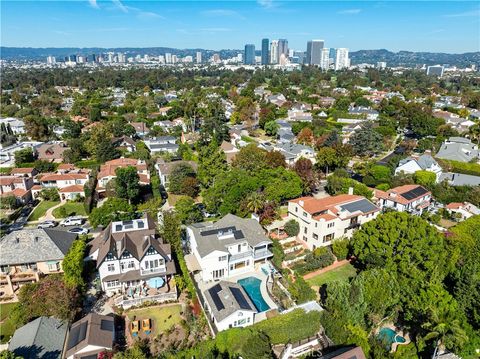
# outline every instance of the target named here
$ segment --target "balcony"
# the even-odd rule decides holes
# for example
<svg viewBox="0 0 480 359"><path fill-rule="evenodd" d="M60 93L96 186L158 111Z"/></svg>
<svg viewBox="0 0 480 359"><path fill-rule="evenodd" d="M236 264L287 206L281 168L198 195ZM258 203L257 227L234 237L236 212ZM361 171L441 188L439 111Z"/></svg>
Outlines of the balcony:
<svg viewBox="0 0 480 359"><path fill-rule="evenodd" d="M264 259L273 256L273 253L267 249L263 249L259 250L256 250L254 253L254 260Z"/></svg>
<svg viewBox="0 0 480 359"><path fill-rule="evenodd" d="M153 274L159 274L166 273L166 267L156 267L158 268L140 269L140 274L141 276Z"/></svg>
<svg viewBox="0 0 480 359"><path fill-rule="evenodd" d="M251 250L247 250L247 251L231 255L230 256L229 261L230 263L233 262L246 258L252 257L253 255L253 251Z"/></svg>

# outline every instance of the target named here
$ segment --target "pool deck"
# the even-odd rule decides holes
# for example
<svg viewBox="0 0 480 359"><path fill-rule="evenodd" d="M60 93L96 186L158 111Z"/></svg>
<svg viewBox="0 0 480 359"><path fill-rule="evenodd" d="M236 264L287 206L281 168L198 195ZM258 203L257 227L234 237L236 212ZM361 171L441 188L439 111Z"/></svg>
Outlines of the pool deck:
<svg viewBox="0 0 480 359"><path fill-rule="evenodd" d="M403 343L395 342L391 344L391 351L389 352L393 353L396 352L398 346L401 345L405 345L410 344L411 340L408 333L398 328L392 323L387 323L378 328L375 332L376 335L378 335L380 330L383 328L387 328L391 329L395 331L396 335L402 336L405 340L405 342Z"/></svg>

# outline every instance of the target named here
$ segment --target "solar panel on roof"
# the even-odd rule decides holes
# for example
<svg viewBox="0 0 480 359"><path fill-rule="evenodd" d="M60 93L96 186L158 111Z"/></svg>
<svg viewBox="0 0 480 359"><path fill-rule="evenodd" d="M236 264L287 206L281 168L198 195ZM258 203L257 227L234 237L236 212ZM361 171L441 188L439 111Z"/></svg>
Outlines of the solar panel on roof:
<svg viewBox="0 0 480 359"><path fill-rule="evenodd" d="M222 289L220 285L218 284L208 290L213 301L218 311L219 311L226 308L225 307L218 294L221 290Z"/></svg>
<svg viewBox="0 0 480 359"><path fill-rule="evenodd" d="M360 211L363 213L365 213L373 211L377 209L378 208L369 201L365 199L361 199L361 200L354 202L345 204L340 206L343 209L348 211L352 213L356 211Z"/></svg>
<svg viewBox="0 0 480 359"><path fill-rule="evenodd" d="M102 318L100 325L101 330L109 331L113 331L114 326L112 325L114 324L113 321L107 320L103 320Z"/></svg>
<svg viewBox="0 0 480 359"><path fill-rule="evenodd" d="M241 239L245 238L242 231L240 230L236 231L234 233L234 238L237 239Z"/></svg>
<svg viewBox="0 0 480 359"><path fill-rule="evenodd" d="M252 309L242 292L239 288L233 287L229 287L232 294L239 305L241 309L252 310Z"/></svg>
<svg viewBox="0 0 480 359"><path fill-rule="evenodd" d="M230 227L226 227L209 230L203 231L200 234L203 236L208 236L212 235L217 234L220 232L227 233L225 232L237 230L235 226L228 226Z"/></svg>
<svg viewBox="0 0 480 359"><path fill-rule="evenodd" d="M418 187L411 190L401 194L401 196L407 200L411 200L421 196L427 193L428 192L425 188L421 187Z"/></svg>
<svg viewBox="0 0 480 359"><path fill-rule="evenodd" d="M88 322L84 322L79 325L74 327L70 330L69 337L67 345L67 350L69 350L74 347L86 338L86 334L88 325Z"/></svg>

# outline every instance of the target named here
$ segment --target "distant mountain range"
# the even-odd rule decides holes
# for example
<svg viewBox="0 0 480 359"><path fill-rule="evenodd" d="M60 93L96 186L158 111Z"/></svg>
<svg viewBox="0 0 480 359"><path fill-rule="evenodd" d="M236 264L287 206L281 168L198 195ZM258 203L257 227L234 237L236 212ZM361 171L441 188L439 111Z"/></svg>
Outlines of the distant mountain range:
<svg viewBox="0 0 480 359"><path fill-rule="evenodd" d="M68 55L77 54L90 55L111 52L122 52L130 56L143 55L147 54L156 56L170 53L180 56L195 56L196 52L201 51L204 57L217 53L223 58L231 57L243 51L236 49L226 49L217 51L202 49L179 49L163 47L139 48L31 48L9 47L0 47L0 58L4 60L46 60L47 56L51 55L61 59ZM351 64L368 63L375 64L376 62L383 61L387 62L387 66L409 66L441 64L455 65L460 67L464 67L473 64L480 65L480 52L475 52L460 54L434 53L428 52L415 52L405 51L393 52L383 49L378 50L362 50L350 52Z"/></svg>

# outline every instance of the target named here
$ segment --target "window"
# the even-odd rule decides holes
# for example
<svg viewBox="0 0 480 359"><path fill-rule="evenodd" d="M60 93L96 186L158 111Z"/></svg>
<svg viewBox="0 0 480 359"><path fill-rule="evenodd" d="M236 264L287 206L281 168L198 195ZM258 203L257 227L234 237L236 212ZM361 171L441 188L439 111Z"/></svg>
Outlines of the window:
<svg viewBox="0 0 480 359"><path fill-rule="evenodd" d="M318 240L318 235L314 233L313 235L313 239Z"/></svg>
<svg viewBox="0 0 480 359"><path fill-rule="evenodd" d="M306 217L307 217L307 213L305 212L303 212L303 216Z"/></svg>
<svg viewBox="0 0 480 359"><path fill-rule="evenodd" d="M330 233L332 234L329 234L323 237L323 241L326 242L330 241L334 239L334 233Z"/></svg>
<svg viewBox="0 0 480 359"><path fill-rule="evenodd" d="M133 261L129 261L128 264L127 268L128 267L130 269L135 268L135 262Z"/></svg>
<svg viewBox="0 0 480 359"><path fill-rule="evenodd" d="M315 223L315 228L317 228L318 227L318 223L316 221Z"/></svg>
<svg viewBox="0 0 480 359"><path fill-rule="evenodd" d="M307 231L307 227L304 227L304 234L307 234L308 230Z"/></svg>
<svg viewBox="0 0 480 359"><path fill-rule="evenodd" d="M298 212L298 207L295 207L295 212Z"/></svg>
<svg viewBox="0 0 480 359"><path fill-rule="evenodd" d="M3 273L8 273L10 271L10 267L7 265L2 265L4 266L0 266L0 272Z"/></svg>
<svg viewBox="0 0 480 359"><path fill-rule="evenodd" d="M240 319L238 322L239 327L240 325L244 325L246 323L246 319L244 318L245 319Z"/></svg>
<svg viewBox="0 0 480 359"><path fill-rule="evenodd" d="M241 246L242 245L238 244L238 248L237 251L240 252L241 252Z"/></svg>
<svg viewBox="0 0 480 359"><path fill-rule="evenodd" d="M111 272L115 271L115 265L113 264L109 264L107 265L107 269L110 273Z"/></svg>
<svg viewBox="0 0 480 359"><path fill-rule="evenodd" d="M124 251L121 257L121 259L132 258L132 256L128 251Z"/></svg>
<svg viewBox="0 0 480 359"><path fill-rule="evenodd" d="M332 223L328 223L327 228L331 228L334 227L335 223L333 221Z"/></svg>
<svg viewBox="0 0 480 359"><path fill-rule="evenodd" d="M306 243L308 241L306 236L303 236L303 239Z"/></svg>
<svg viewBox="0 0 480 359"><path fill-rule="evenodd" d="M116 260L116 259L111 252L109 252L106 257L106 261L111 261Z"/></svg>
<svg viewBox="0 0 480 359"><path fill-rule="evenodd" d="M59 269L59 263L57 262L48 262L47 264L49 272L50 271L58 271Z"/></svg>
<svg viewBox="0 0 480 359"><path fill-rule="evenodd" d="M106 283L108 289L109 288L118 287L119 285L119 280L115 280L111 281L107 281Z"/></svg>
<svg viewBox="0 0 480 359"><path fill-rule="evenodd" d="M153 255L157 254L157 252L152 246L150 247L149 248L146 253L146 255Z"/></svg>
<svg viewBox="0 0 480 359"><path fill-rule="evenodd" d="M226 254L225 256L221 256L219 257L219 261L223 261L227 260L227 256L228 257Z"/></svg>

